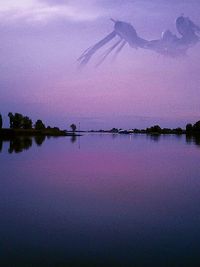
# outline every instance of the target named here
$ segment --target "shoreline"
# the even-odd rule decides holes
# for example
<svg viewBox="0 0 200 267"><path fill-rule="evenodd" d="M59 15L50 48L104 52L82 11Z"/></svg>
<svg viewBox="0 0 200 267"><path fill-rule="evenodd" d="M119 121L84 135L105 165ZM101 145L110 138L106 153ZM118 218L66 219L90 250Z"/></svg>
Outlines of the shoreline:
<svg viewBox="0 0 200 267"><path fill-rule="evenodd" d="M0 129L0 137L8 137L8 138L24 136L50 136L54 137L65 136L79 136L81 135L71 132L67 132L63 130L47 129L40 130L32 129L18 129L2 128L4 129Z"/></svg>

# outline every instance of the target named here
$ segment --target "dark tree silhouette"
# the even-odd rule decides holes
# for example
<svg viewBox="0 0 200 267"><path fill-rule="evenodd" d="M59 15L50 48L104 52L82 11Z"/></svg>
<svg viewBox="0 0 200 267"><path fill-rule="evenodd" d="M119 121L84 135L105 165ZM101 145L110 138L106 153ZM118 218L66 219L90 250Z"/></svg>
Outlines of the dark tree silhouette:
<svg viewBox="0 0 200 267"><path fill-rule="evenodd" d="M9 111L8 115L10 122L10 128L13 129L14 128L13 125L14 115L10 112Z"/></svg>
<svg viewBox="0 0 200 267"><path fill-rule="evenodd" d="M189 135L200 135L200 121L198 121L193 125L190 123L186 125L186 134Z"/></svg>
<svg viewBox="0 0 200 267"><path fill-rule="evenodd" d="M25 116L23 119L23 129L32 129L32 121L29 117Z"/></svg>
<svg viewBox="0 0 200 267"><path fill-rule="evenodd" d="M171 134L172 132L173 131L169 128L163 128L162 130L162 134Z"/></svg>
<svg viewBox="0 0 200 267"><path fill-rule="evenodd" d="M23 127L23 115L19 113L15 113L14 117L13 118L13 128L15 129L19 129Z"/></svg>
<svg viewBox="0 0 200 267"><path fill-rule="evenodd" d="M173 128L173 132L178 135L183 133L183 130L179 127L174 129Z"/></svg>
<svg viewBox="0 0 200 267"><path fill-rule="evenodd" d="M113 128L109 131L113 133L118 133L120 131L116 128Z"/></svg>
<svg viewBox="0 0 200 267"><path fill-rule="evenodd" d="M1 113L0 115L0 129L2 129L3 122Z"/></svg>
<svg viewBox="0 0 200 267"><path fill-rule="evenodd" d="M19 113L15 113L14 115L10 112L9 111L8 116L10 120L10 128L13 129L22 129L20 128L27 129L32 129L32 120L30 118Z"/></svg>
<svg viewBox="0 0 200 267"><path fill-rule="evenodd" d="M200 134L200 121L197 121L193 126L193 130L196 134Z"/></svg>
<svg viewBox="0 0 200 267"><path fill-rule="evenodd" d="M146 129L146 132L149 133L156 133L160 134L162 131L161 127L159 125L155 125L151 127Z"/></svg>
<svg viewBox="0 0 200 267"><path fill-rule="evenodd" d="M44 130L45 129L45 125L44 124L42 121L43 120L37 120L35 124L35 129L38 130Z"/></svg>
<svg viewBox="0 0 200 267"><path fill-rule="evenodd" d="M73 132L75 132L77 127L76 126L75 124L71 124L70 126Z"/></svg>
<svg viewBox="0 0 200 267"><path fill-rule="evenodd" d="M188 123L186 126L186 133L191 133L193 129L193 127L191 123Z"/></svg>

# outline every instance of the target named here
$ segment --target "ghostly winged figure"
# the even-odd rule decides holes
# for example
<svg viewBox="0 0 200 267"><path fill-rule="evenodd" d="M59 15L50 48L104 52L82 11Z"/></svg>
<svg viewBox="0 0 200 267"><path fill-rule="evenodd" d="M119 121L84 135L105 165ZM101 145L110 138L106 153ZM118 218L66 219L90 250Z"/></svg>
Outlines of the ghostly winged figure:
<svg viewBox="0 0 200 267"><path fill-rule="evenodd" d="M191 21L189 18L182 15L176 19L176 26L177 30L180 35L180 38L174 34L169 30L164 31L159 39L155 40L146 40L140 37L132 25L128 23L121 21L116 21L111 19L114 23L114 30L103 39L91 47L84 51L78 60L81 66L86 65L94 54L102 47L113 39L117 37L116 42L109 48L105 51L100 60L98 64L99 65L106 59L111 52L115 50L116 55L121 51L127 43L132 48L139 48L151 50L160 54L173 57L184 55L189 48L193 46L200 41L200 27Z"/></svg>

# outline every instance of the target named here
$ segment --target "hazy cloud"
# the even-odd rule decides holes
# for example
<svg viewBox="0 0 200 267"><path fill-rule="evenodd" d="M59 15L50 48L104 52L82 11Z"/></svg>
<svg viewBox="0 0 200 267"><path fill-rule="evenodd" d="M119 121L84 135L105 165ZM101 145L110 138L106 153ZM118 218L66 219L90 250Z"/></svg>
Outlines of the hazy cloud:
<svg viewBox="0 0 200 267"><path fill-rule="evenodd" d="M89 21L98 18L101 14L100 10L94 8L86 3L81 5L79 1L50 1L28 0L20 0L16 2L15 0L9 0L3 3L0 3L0 23L3 24L15 23L22 20L28 23L46 23L51 20L60 19L75 21Z"/></svg>

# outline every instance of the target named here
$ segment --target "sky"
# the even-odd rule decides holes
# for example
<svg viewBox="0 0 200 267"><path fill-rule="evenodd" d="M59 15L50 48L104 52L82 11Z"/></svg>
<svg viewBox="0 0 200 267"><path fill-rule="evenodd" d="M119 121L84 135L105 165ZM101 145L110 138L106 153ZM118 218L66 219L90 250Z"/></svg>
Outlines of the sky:
<svg viewBox="0 0 200 267"><path fill-rule="evenodd" d="M145 128L157 123L162 127L184 127L187 122L194 122L200 119L200 65L200 43L189 50L186 56L177 59L161 56L151 51L131 48L127 44L115 60L112 55L98 68L94 67L105 50L103 47L84 69L79 70L77 60L83 51L103 38L113 30L113 23L110 18L126 21L132 24L140 36L149 40L159 38L163 30L168 29L178 35L175 25L176 18L182 14L191 18L196 24L200 25L199 11L200 7L200 1L196 0L125 0L9 0L0 2L0 111L4 118L4 126L8 125L7 112L17 112L30 116L33 120L41 119L48 125L68 129L71 123L80 124L81 129L137 128Z"/></svg>

